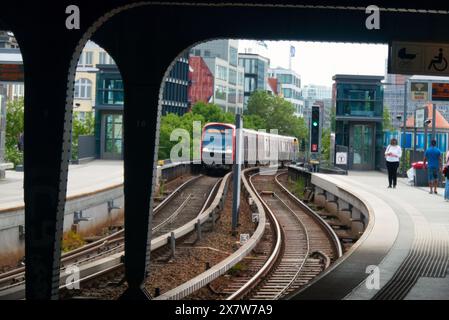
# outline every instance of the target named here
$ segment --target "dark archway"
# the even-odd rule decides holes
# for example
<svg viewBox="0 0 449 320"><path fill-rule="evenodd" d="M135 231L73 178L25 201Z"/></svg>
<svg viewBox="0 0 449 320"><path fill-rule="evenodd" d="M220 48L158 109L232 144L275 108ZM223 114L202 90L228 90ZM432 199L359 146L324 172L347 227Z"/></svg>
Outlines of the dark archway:
<svg viewBox="0 0 449 320"><path fill-rule="evenodd" d="M292 7L292 2L284 1L289 6L234 4L188 4L140 3L119 9L121 4L126 5L125 1L94 3L79 0L82 19L81 30L65 30L65 8L72 2L60 1L35 4L13 3L1 13L18 20L8 19L6 28L11 29L20 43L24 61L26 90L25 99L25 174L27 299L57 298L59 283L59 264L61 228L65 200L70 133L71 110L73 94L74 67L85 42L89 37L112 54L122 74L125 88L125 106L124 125L127 137L125 144L125 178L126 248L132 248L132 254L126 254L126 270L130 297L145 297L141 288L149 258L148 253L150 219L148 213L154 176L154 166L159 114L160 85L169 65L182 50L199 41L216 38L237 38L364 42L387 43L392 40L435 41L449 41L448 12L433 13L382 11L380 30L368 30L365 26L366 16L363 5L356 1L358 8L332 7L314 7L311 1L301 2L309 6ZM59 56L50 69L44 63L49 49L58 52ZM48 82L54 83L54 96L51 103L47 103L46 88ZM42 42L42 35L54 31L54 41ZM344 6L354 2L340 1Z"/></svg>

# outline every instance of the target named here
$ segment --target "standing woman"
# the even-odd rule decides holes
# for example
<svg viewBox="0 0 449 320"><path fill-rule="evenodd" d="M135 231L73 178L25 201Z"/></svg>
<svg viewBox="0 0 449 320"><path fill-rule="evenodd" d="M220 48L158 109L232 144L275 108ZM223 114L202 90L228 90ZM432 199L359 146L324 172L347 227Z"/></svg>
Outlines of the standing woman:
<svg viewBox="0 0 449 320"><path fill-rule="evenodd" d="M399 166L399 162L402 155L402 149L398 144L397 139L393 138L390 141L390 143L386 149L385 153L387 170L388 170L388 181L389 183L388 188L396 188L397 182L397 170Z"/></svg>

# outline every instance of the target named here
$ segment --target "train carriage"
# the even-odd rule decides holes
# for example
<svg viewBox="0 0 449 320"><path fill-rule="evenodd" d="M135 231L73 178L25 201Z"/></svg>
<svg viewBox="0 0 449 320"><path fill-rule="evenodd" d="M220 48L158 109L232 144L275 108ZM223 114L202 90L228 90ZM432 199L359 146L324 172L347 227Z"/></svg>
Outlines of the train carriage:
<svg viewBox="0 0 449 320"><path fill-rule="evenodd" d="M297 139L294 137L285 136L248 129L242 129L242 133L243 157L242 162L245 166L256 165L265 165L274 162L283 163L292 161L296 159L297 145ZM236 132L235 125L223 123L208 123L203 128L201 144L201 153L202 165L207 169L213 169L230 170L235 160L236 138Z"/></svg>

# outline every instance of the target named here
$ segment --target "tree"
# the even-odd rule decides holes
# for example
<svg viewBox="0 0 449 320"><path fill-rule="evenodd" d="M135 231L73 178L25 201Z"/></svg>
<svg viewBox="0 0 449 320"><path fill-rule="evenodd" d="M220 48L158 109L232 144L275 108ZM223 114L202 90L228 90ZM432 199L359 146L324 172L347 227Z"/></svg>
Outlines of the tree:
<svg viewBox="0 0 449 320"><path fill-rule="evenodd" d="M330 159L330 135L331 133L330 128L323 128L322 132L321 141L321 156L323 160L329 161Z"/></svg>
<svg viewBox="0 0 449 320"><path fill-rule="evenodd" d="M80 117L79 112L74 112L72 118L72 143L71 156L73 160L78 159L78 149L79 145L78 140L80 135L94 135L94 117L93 112L85 112L83 121Z"/></svg>
<svg viewBox="0 0 449 320"><path fill-rule="evenodd" d="M11 162L16 165L23 163L23 153L18 149L19 139L24 130L24 99L20 97L20 99L9 101L6 108L6 124L5 159L7 162Z"/></svg>
<svg viewBox="0 0 449 320"><path fill-rule="evenodd" d="M394 130L394 126L393 128L390 112L390 108L389 110L388 106L384 106L383 111L383 131L389 131Z"/></svg>
<svg viewBox="0 0 449 320"><path fill-rule="evenodd" d="M268 131L271 129L277 129L279 135L287 135L296 137L300 140L306 138L308 134L307 126L303 118L299 118L294 115L295 111L294 106L286 100L278 96L274 96L262 91L254 91L251 95L248 101L248 107L245 115L244 116L244 128L261 129L265 129Z"/></svg>

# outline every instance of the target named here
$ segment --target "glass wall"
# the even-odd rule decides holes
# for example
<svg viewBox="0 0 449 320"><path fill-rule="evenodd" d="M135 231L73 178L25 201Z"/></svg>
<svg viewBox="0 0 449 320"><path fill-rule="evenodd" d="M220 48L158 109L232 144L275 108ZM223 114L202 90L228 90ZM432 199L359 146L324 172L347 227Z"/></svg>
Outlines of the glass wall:
<svg viewBox="0 0 449 320"><path fill-rule="evenodd" d="M220 85L216 85L215 88L215 98L218 99L222 100L226 100L226 89L225 87Z"/></svg>
<svg viewBox="0 0 449 320"><path fill-rule="evenodd" d="M103 75L100 75L100 80L99 78L97 90L98 92L97 99L97 104L102 105L122 105L124 102L124 96L123 83L121 79L103 78Z"/></svg>
<svg viewBox="0 0 449 320"><path fill-rule="evenodd" d="M238 52L237 48L231 47L229 47L229 63L234 66L237 66L238 62Z"/></svg>
<svg viewBox="0 0 449 320"><path fill-rule="evenodd" d="M219 65L217 65L216 68L216 75L217 79L218 79L222 80L227 81L227 68L223 66Z"/></svg>
<svg viewBox="0 0 449 320"><path fill-rule="evenodd" d="M370 86L357 84L339 84L337 87L337 100L336 105L337 109L336 112L337 116L352 116L375 117L381 117L383 109L383 94L382 87L374 85Z"/></svg>

